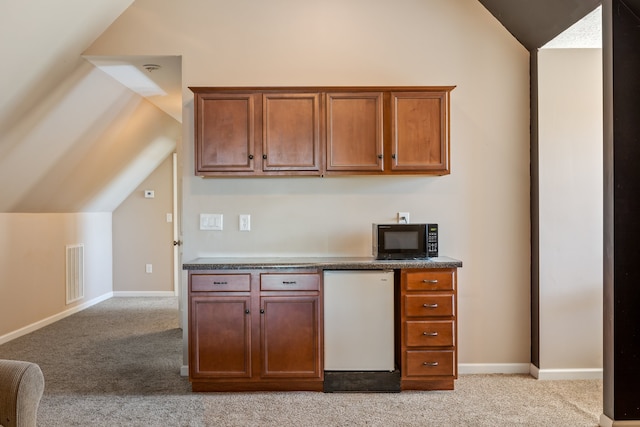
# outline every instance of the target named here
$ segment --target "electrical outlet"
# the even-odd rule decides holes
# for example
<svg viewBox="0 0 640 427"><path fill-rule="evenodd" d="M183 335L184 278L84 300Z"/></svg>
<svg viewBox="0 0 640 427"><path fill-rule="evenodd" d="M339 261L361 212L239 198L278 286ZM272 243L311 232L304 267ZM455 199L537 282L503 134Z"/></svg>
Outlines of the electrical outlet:
<svg viewBox="0 0 640 427"><path fill-rule="evenodd" d="M240 215L239 216L239 227L240 231L250 231L251 227L250 226L250 215L248 214L242 214Z"/></svg>
<svg viewBox="0 0 640 427"><path fill-rule="evenodd" d="M397 215L397 223L402 224L406 224L410 223L410 213L408 212L398 212Z"/></svg>
<svg viewBox="0 0 640 427"><path fill-rule="evenodd" d="M145 268L146 273L152 273L153 270L152 265L153 264L147 264L146 263Z"/></svg>

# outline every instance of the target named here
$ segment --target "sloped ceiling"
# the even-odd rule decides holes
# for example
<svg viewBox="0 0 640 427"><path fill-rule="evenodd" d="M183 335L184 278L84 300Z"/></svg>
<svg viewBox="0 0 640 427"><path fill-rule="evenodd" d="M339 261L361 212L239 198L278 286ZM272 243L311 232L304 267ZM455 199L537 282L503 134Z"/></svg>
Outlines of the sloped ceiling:
<svg viewBox="0 0 640 427"><path fill-rule="evenodd" d="M542 47L543 49L552 48L602 48L602 7L600 6L590 13Z"/></svg>
<svg viewBox="0 0 640 427"><path fill-rule="evenodd" d="M96 75L97 68L89 63L107 60L134 64L144 58L83 58L82 54L135 0L3 0L0 4L0 52L3 64L0 83L0 212L53 212L112 211L173 149L181 134L179 121L181 105L168 105L157 107L104 74ZM528 50L539 48L598 6L599 0L479 0ZM174 57L173 62L179 65L179 57ZM637 5L640 0L627 0ZM172 103L181 102L178 96Z"/></svg>
<svg viewBox="0 0 640 427"><path fill-rule="evenodd" d="M598 0L479 0L502 24L518 41L530 51L543 46L596 8L602 2Z"/></svg>
<svg viewBox="0 0 640 427"><path fill-rule="evenodd" d="M36 104L40 102L50 91L57 87L66 76L71 73L80 61L82 52L125 10L132 4L134 0L28 0L3 0L0 4L0 54L2 60L2 77L0 81L0 91L2 98L0 105L0 131L19 120Z"/></svg>
<svg viewBox="0 0 640 427"><path fill-rule="evenodd" d="M0 85L0 212L111 212L174 150L181 133L180 123L162 110L105 74L81 56L84 51L132 4L134 0L3 0L0 5L0 54L3 60Z"/></svg>

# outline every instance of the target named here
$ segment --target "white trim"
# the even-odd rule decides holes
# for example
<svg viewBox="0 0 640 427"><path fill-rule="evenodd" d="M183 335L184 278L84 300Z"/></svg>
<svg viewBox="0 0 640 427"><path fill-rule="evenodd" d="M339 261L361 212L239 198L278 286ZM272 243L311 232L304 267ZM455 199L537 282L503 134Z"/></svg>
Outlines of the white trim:
<svg viewBox="0 0 640 427"><path fill-rule="evenodd" d="M180 264L180 245L176 245L175 242L180 242L179 227L179 219L178 196L179 192L178 185L178 161L177 152L172 153L172 212L173 222L172 226L173 240L173 249L172 253L173 257L173 283L175 296L180 296L180 273L181 269Z"/></svg>
<svg viewBox="0 0 640 427"><path fill-rule="evenodd" d="M113 297L172 297L176 294L172 291L118 291L113 293Z"/></svg>
<svg viewBox="0 0 640 427"><path fill-rule="evenodd" d="M189 369L188 365L182 365L180 371L180 375L184 377L188 377L189 375Z"/></svg>
<svg viewBox="0 0 640 427"><path fill-rule="evenodd" d="M106 293L106 294L63 311L59 313L36 322L2 336L0 336L0 345L8 342L12 340L28 334L58 321L69 316L113 297L113 293L111 292Z"/></svg>
<svg viewBox="0 0 640 427"><path fill-rule="evenodd" d="M613 425L613 420L612 420L607 416L605 414L601 414L599 421L599 426L604 427L612 427Z"/></svg>
<svg viewBox="0 0 640 427"><path fill-rule="evenodd" d="M636 420L616 421L612 420L607 416L605 414L601 414L599 422L599 426L604 427L640 427L640 420Z"/></svg>
<svg viewBox="0 0 640 427"><path fill-rule="evenodd" d="M598 380L603 378L603 369L599 368L569 369L540 369L531 363L530 373L533 377L539 380Z"/></svg>
<svg viewBox="0 0 640 427"><path fill-rule="evenodd" d="M520 363L494 364L488 363L486 364L458 364L458 370L459 374L529 374L529 363Z"/></svg>
<svg viewBox="0 0 640 427"><path fill-rule="evenodd" d="M530 375L537 379L539 378L539 368L532 363L530 365L530 370L529 368Z"/></svg>

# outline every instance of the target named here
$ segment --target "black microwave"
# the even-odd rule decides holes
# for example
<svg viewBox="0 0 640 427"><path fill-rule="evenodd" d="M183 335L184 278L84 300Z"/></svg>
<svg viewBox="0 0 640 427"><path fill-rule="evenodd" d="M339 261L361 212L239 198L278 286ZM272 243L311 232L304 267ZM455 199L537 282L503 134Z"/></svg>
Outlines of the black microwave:
<svg viewBox="0 0 640 427"><path fill-rule="evenodd" d="M373 224L373 234L372 238L373 246L373 254L377 259L384 260L420 259L438 257L438 224Z"/></svg>

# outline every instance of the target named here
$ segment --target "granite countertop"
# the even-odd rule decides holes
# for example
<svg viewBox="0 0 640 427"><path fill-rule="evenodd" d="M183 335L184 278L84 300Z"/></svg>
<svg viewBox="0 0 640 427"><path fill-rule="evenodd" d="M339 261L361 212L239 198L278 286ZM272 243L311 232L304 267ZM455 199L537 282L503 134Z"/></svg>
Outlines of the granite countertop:
<svg viewBox="0 0 640 427"><path fill-rule="evenodd" d="M433 258L409 260L378 260L372 257L246 257L207 257L197 258L191 261L183 263L183 270L211 270L234 269L259 269L282 268L319 268L327 270L338 269L342 270L373 269L434 268L457 268L462 267L462 261L442 256Z"/></svg>

